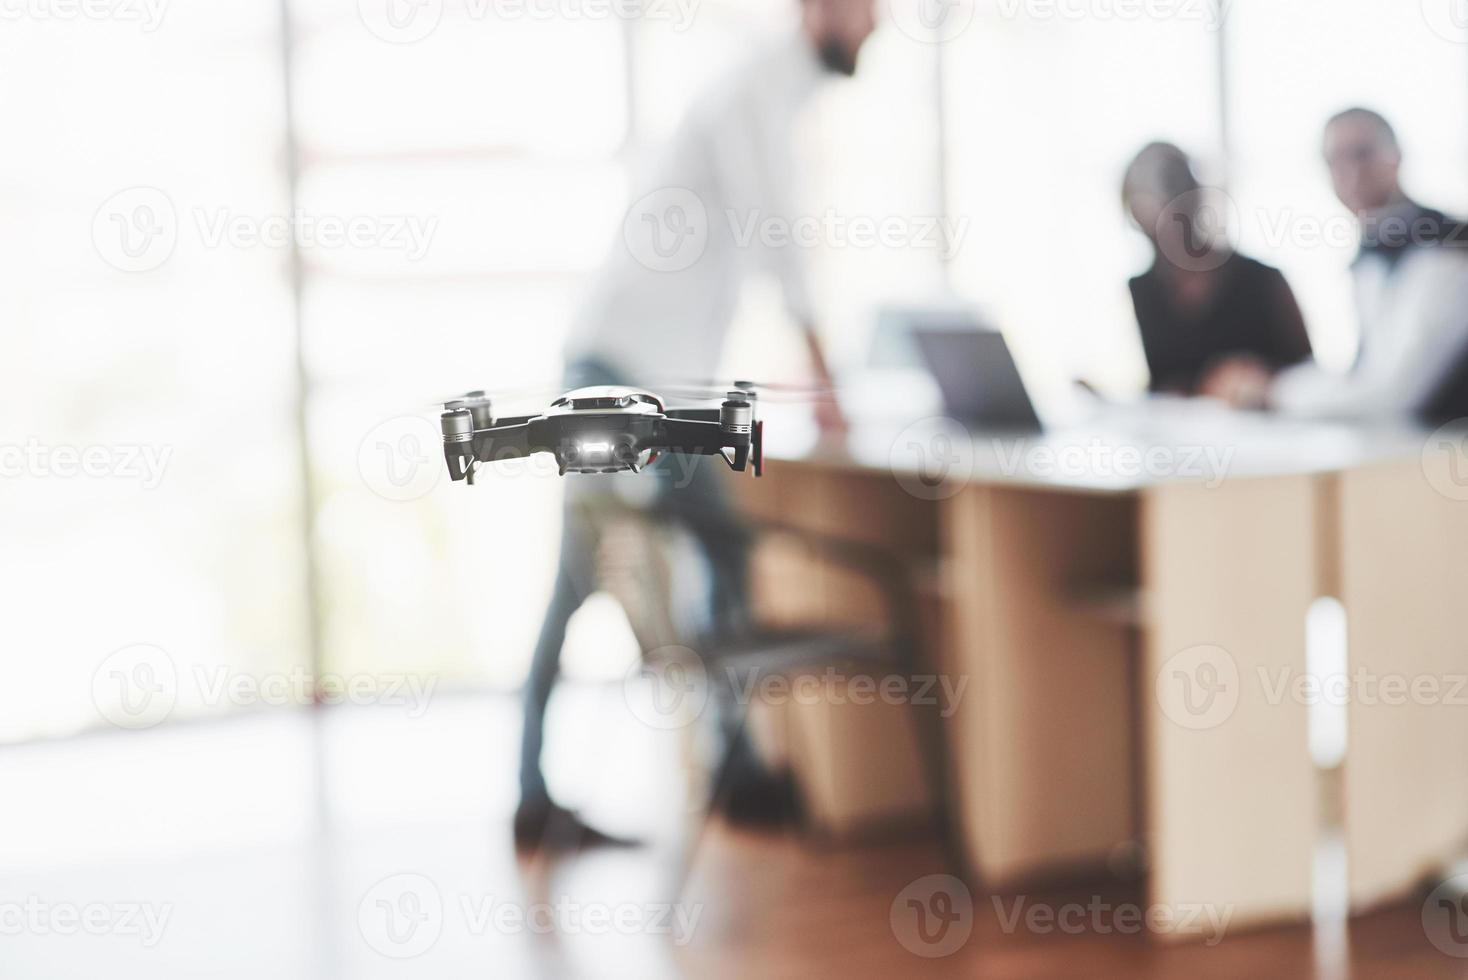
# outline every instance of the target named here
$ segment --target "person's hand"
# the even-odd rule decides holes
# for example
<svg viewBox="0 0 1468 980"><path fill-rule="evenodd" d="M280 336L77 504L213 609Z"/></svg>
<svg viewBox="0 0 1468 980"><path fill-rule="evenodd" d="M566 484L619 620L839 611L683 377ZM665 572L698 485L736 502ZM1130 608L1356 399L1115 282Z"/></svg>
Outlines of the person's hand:
<svg viewBox="0 0 1468 980"><path fill-rule="evenodd" d="M1247 357L1236 357L1223 361L1211 369L1204 377L1199 387L1199 394L1221 400L1236 409L1259 409L1266 405L1272 381L1272 373L1258 360Z"/></svg>

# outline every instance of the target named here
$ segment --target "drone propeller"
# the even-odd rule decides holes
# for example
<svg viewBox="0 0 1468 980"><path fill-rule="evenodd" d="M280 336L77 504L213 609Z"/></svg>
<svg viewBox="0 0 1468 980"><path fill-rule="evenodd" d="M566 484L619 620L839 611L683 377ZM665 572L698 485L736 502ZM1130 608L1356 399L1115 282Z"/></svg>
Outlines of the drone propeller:
<svg viewBox="0 0 1468 980"><path fill-rule="evenodd" d="M732 391L743 391L766 402L802 404L835 400L836 388L825 385L785 382L764 383L744 380L728 381L713 380L655 382L626 386L647 391L669 402L698 402L721 401ZM419 404L419 411L442 411L449 406L471 408L487 399L497 417L538 413L567 392L564 386L547 385L530 388L508 389L489 389L455 393L443 398Z"/></svg>
<svg viewBox="0 0 1468 980"><path fill-rule="evenodd" d="M730 382L706 382L670 383L649 386L651 390L670 399L689 400L722 400L730 391L743 391L766 402L808 403L834 400L837 390L834 386L797 383L766 383L738 380Z"/></svg>
<svg viewBox="0 0 1468 980"><path fill-rule="evenodd" d="M473 403L488 400L497 414L520 414L504 412L505 406L522 406L530 411L539 411L566 392L561 386L548 385L535 388L509 389L483 389L465 392L457 392L442 398L420 403L419 410L441 412L451 405L458 407L471 407Z"/></svg>
<svg viewBox="0 0 1468 980"><path fill-rule="evenodd" d="M744 379L735 380L721 379L666 379L663 383L663 387L693 387L719 391L736 390L797 393L818 393L833 390L833 386L806 382L762 382Z"/></svg>

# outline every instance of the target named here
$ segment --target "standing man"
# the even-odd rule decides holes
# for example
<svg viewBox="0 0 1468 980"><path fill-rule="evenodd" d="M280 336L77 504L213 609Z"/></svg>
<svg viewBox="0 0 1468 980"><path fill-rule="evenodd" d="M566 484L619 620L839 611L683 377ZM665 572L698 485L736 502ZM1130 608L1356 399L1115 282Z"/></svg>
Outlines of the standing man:
<svg viewBox="0 0 1468 980"><path fill-rule="evenodd" d="M1266 404L1293 416L1401 422L1416 417L1468 414L1468 393L1460 390L1464 357L1468 355L1468 228L1412 200L1400 185L1402 154L1394 128L1382 115L1366 108L1351 108L1329 119L1324 136L1324 153L1337 197L1358 219L1361 247L1352 269L1360 329L1360 348L1354 369L1343 377L1310 365L1286 371L1272 381L1250 365L1234 365L1219 378L1219 390L1236 405Z"/></svg>
<svg viewBox="0 0 1468 980"><path fill-rule="evenodd" d="M800 0L800 30L754 57L697 100L651 173L639 183L619 243L592 284L567 344L567 388L602 385L656 386L657 382L715 377L744 280L757 273L771 274L781 287L786 306L803 331L817 381L829 384L830 376L815 325L798 247L763 247L761 235L747 235L748 222L793 219L793 131L800 108L827 77L854 75L860 50L875 27L874 0ZM567 485L568 503L557 577L527 681L521 763L521 800L514 821L515 842L522 847L577 846L610 841L551 800L540 766L546 708L558 673L567 622L587 596L596 540L575 506L585 494L599 492L582 479ZM700 542L710 569L710 621L714 630L735 628L747 611L746 540L728 510L715 460L702 458L691 472L681 458L664 463L655 510L684 524ZM842 427L835 402L822 402L817 415L824 428Z"/></svg>

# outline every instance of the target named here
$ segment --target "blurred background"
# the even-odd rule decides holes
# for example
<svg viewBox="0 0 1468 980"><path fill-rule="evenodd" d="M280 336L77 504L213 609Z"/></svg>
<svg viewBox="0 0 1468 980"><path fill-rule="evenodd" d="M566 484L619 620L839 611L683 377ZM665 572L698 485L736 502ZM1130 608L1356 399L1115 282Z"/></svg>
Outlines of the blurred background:
<svg viewBox="0 0 1468 980"><path fill-rule="evenodd" d="M14 344L3 365L4 442L169 448L165 480L5 480L3 573L13 596L14 663L0 695L0 732L9 741L75 732L97 723L87 684L97 653L149 641L188 661L279 669L319 662L326 670L419 670L459 687L513 690L523 677L538 622L515 611L543 604L554 569L557 481L495 480L467 497L439 484L432 441L417 485L394 488L388 466L413 467L391 423L461 389L554 385L578 289L620 232L630 171L666 138L691 99L763 36L791 22L786 0L701 1L694 17L503 16L448 2L439 27L414 44L384 42L353 3L292 0L290 46L274 5L173 0L157 20L17 15L5 21L5 127L15 141L4 157L4 319ZM868 44L858 78L819 93L805 141L818 213L932 215L967 219L959 248L818 248L808 263L834 360L859 363L881 307L947 294L979 304L1004 325L1032 387L1055 388L1082 374L1121 394L1145 385L1146 371L1125 282L1150 260L1119 201L1121 171L1146 140L1167 137L1194 152L1245 213L1270 217L1238 223L1239 247L1285 272L1300 298L1321 360L1348 366L1356 344L1347 275L1354 238L1317 243L1289 229L1343 219L1320 163L1320 125L1336 109L1361 102L1381 109L1402 131L1409 187L1446 210L1468 211L1468 47L1414 4L1231 1L1222 32L1204 0L1172 18L1079 16L995 1L974 3L972 25L948 44L919 43L888 20ZM94 218L117 195L138 187L161 193L177 215L172 253L146 273L119 270L93 241ZM255 229L295 208L316 219L368 219L376 245L302 248L297 304L289 249L224 234L231 220ZM729 373L774 346L799 359L799 341L756 281L741 306Z"/></svg>
<svg viewBox="0 0 1468 980"><path fill-rule="evenodd" d="M169 896L214 895L187 870L199 854L215 855L209 876L238 875L242 913L223 898L173 959L120 955L118 977L160 967L178 975L397 975L398 963L319 949L374 875L405 870L395 847L448 813L439 850L464 855L495 846L481 818L509 813L516 702L554 575L563 482L543 470L462 490L443 476L431 403L463 389L555 385L578 293L621 232L632 180L708 83L795 16L796 0L700 0L621 16L592 5L428 3L430 28L405 34L374 0L121 0L69 6L62 0L17 0L0 11L0 325L0 444L30 451L26 477L0 479L0 577L8 622L0 694L0 869L18 888L127 897L162 866ZM1348 273L1356 240L1303 241L1299 226L1343 221L1319 155L1322 121L1345 105L1368 104L1394 120L1407 153L1406 183L1425 201L1468 214L1468 14L1446 0L1196 0L1160 17L1109 6L958 0L966 28L939 44L903 29L914 13L889 0L855 79L825 88L807 108L797 152L810 175L808 213L925 216L964 223L954 247L816 248L808 261L834 370L863 363L882 310L943 299L978 307L1003 326L1032 390L1057 392L1082 375L1116 398L1142 391L1148 377L1126 283L1151 261L1118 196L1124 166L1147 140L1177 141L1240 209L1236 243L1286 273L1302 303L1320 360L1344 369L1357 354ZM567 659L549 765L555 786L614 781L652 799L674 792L652 761L679 750L635 723L600 736L639 648L620 608L599 596L573 622ZM726 370L803 375L803 352L770 283L749 283ZM122 736L105 664L156 665L159 650L181 679L165 724ZM385 721L309 710L325 675L399 683L410 702ZM662 959L583 962L467 960L482 974L676 975ZM21 977L76 975L69 947L0 936L0 974ZM221 696L207 685L240 679L283 678L280 692ZM309 891L315 860L334 862L341 895ZM600 772L569 748L579 737L613 744ZM596 890L627 869L616 864L555 886ZM716 911L731 946L750 940L751 920ZM321 847L322 821L349 828L337 847ZM911 874L870 885L883 906ZM781 860L821 864L799 846ZM257 925L236 936L233 913Z"/></svg>

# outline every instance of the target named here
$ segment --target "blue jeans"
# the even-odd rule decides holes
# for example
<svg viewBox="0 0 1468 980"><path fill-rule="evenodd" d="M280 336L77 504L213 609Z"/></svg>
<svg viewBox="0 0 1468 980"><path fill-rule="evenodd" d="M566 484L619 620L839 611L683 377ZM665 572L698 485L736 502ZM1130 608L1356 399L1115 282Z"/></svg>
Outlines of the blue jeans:
<svg viewBox="0 0 1468 980"><path fill-rule="evenodd" d="M734 514L723 481L728 478L724 462L716 457L664 457L645 471L640 478L658 480L658 489L648 513L677 523L686 528L698 542L709 566L708 620L714 633L732 630L747 619L749 607L748 566L749 537ZM520 766L521 800L537 803L550 799L541 767L546 711L558 674L568 621L595 589L596 534L575 506L576 496L568 492L557 575L524 690L524 714ZM583 387L627 384L612 368L591 360L568 365L565 382L567 391ZM576 484L573 493L596 492L595 485ZM614 478L580 475L567 480L592 481Z"/></svg>

